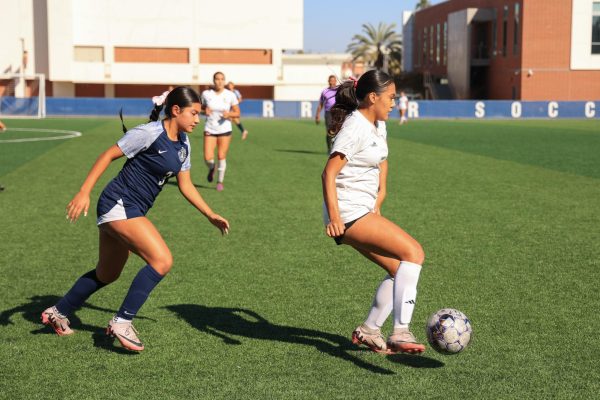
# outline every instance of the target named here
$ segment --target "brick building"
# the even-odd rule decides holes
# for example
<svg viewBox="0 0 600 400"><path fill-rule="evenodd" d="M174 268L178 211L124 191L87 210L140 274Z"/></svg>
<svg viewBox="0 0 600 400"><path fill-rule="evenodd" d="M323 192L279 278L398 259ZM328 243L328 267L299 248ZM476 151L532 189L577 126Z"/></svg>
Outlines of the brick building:
<svg viewBox="0 0 600 400"><path fill-rule="evenodd" d="M600 0L450 0L413 13L404 13L404 70L424 73L434 87L446 82L454 99L587 100L600 99Z"/></svg>

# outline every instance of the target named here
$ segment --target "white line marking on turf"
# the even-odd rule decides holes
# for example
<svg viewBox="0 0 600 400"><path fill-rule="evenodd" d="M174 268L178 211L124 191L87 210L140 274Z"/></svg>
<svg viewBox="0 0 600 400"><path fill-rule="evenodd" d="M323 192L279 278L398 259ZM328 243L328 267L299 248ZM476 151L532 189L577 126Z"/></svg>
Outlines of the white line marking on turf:
<svg viewBox="0 0 600 400"><path fill-rule="evenodd" d="M43 137L39 137L16 139L2 139L0 135L0 143L9 143L32 142L38 141L59 140L68 139L78 137L82 135L82 133L77 131L59 130L54 129L32 128L7 128L5 132L17 131L18 132L29 132L60 133L65 134L61 136Z"/></svg>

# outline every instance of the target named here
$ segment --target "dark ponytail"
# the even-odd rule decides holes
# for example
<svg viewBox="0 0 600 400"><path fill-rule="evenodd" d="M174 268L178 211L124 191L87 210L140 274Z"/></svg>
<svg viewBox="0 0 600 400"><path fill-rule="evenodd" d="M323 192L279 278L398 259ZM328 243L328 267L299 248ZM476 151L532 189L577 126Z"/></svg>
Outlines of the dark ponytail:
<svg viewBox="0 0 600 400"><path fill-rule="evenodd" d="M347 116L357 109L365 99L369 93L381 94L393 83L393 79L387 73L377 70L371 70L364 73L357 81L353 79L344 82L338 86L335 99L337 100L331 110L331 126L328 135L334 137L340 130Z"/></svg>
<svg viewBox="0 0 600 400"><path fill-rule="evenodd" d="M200 103L200 98L195 90L188 86L179 86L170 91L164 92L162 95L153 97L154 108L152 110L148 122L159 121L161 111L165 108L164 112L167 118L172 118L171 110L175 104L181 108L189 107L194 103ZM122 111L122 107L119 114L122 123L122 127L124 134L128 130L124 124Z"/></svg>

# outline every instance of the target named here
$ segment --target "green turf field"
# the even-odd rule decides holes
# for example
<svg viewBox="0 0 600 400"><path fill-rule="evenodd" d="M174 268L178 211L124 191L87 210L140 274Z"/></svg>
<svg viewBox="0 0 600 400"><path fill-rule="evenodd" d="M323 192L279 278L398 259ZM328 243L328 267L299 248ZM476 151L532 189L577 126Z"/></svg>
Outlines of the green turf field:
<svg viewBox="0 0 600 400"><path fill-rule="evenodd" d="M146 349L142 354L129 354L109 342L102 333L143 262L132 256L120 280L93 296L72 320L76 335L59 338L39 323L39 313L63 295L77 278L95 265L97 248L95 213L73 225L65 222L64 207L78 189L97 155L121 136L120 124L114 119L7 120L9 127L79 130L84 135L70 140L0 144L0 183L7 189L0 193L0 398L270 399L593 398L600 392L600 321L600 121L418 121L399 127L395 121L388 124L390 154L388 196L382 212L422 242L426 256L412 328L423 341L426 317L441 307L454 307L466 313L472 320L475 341L459 356L443 356L430 349L421 356L383 356L352 347L349 334L364 318L383 272L346 246L337 246L325 236L321 220L321 173L326 158L324 128L309 121L245 120L251 136L243 143L237 131L230 151L224 192L217 194L213 184L206 184L200 132L192 136L193 180L213 209L229 219L232 232L225 238L183 199L174 184L167 185L149 215L171 248L175 262L172 272L155 290L135 321ZM121 161L115 162L100 181L93 195L93 204L104 185L118 171ZM10 131L0 135L0 141L20 136Z"/></svg>

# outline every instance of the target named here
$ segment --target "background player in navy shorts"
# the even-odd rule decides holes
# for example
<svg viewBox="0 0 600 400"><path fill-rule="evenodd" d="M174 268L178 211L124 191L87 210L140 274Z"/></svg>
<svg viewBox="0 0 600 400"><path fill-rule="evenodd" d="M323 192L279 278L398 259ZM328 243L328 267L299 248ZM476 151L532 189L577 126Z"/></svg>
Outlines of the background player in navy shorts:
<svg viewBox="0 0 600 400"><path fill-rule="evenodd" d="M140 256L147 264L137 274L119 310L109 322L107 334L116 337L125 348L139 352L145 348L131 322L153 289L171 269L173 259L170 251L157 229L145 215L169 178L175 176L181 193L194 206L215 226L224 234L228 233L229 225L227 220L213 212L200 195L193 184L190 175L190 145L187 135L199 122L200 98L192 88L181 86L154 99L155 107L150 116L150 122L131 129L117 142L99 156L79 191L67 206L67 218L72 222L76 221L82 212L86 215L90 204L90 191L111 162L124 156L128 159L119 173L106 187L98 200L99 258L96 268L83 275L57 304L42 312L42 323L51 326L60 336L74 333L69 326L68 316L80 307L95 292L118 278L129 256L130 251ZM164 101L166 118L160 121L159 117Z"/></svg>

